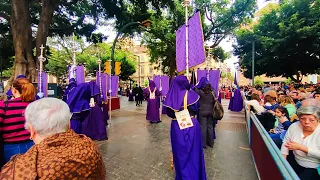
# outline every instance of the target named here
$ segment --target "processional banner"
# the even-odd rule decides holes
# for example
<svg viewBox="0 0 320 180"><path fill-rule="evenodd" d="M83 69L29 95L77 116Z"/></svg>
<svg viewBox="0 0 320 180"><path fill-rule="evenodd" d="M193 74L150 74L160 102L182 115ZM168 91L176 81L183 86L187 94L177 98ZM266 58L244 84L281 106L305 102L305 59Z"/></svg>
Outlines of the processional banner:
<svg viewBox="0 0 320 180"><path fill-rule="evenodd" d="M201 78L203 77L207 77L207 75L208 71L206 70L202 70L198 69L197 72L197 83L199 83Z"/></svg>
<svg viewBox="0 0 320 180"><path fill-rule="evenodd" d="M220 70L210 70L209 73L209 81L211 85L215 91L216 92L216 96L218 95L219 87L220 74Z"/></svg>
<svg viewBox="0 0 320 180"><path fill-rule="evenodd" d="M77 66L76 69L76 79L77 85L81 83L85 83L85 71L84 66L80 65L82 66ZM70 68L72 67L69 67L68 70L68 77L70 77Z"/></svg>
<svg viewBox="0 0 320 180"><path fill-rule="evenodd" d="M102 98L105 103L107 100L107 88L108 90L107 85L107 75L103 73L101 73L101 86L102 92L99 93L102 93ZM100 83L99 72L97 72L96 75L96 83L99 88L99 89L101 92L100 87Z"/></svg>
<svg viewBox="0 0 320 180"><path fill-rule="evenodd" d="M154 76L153 77L153 81L155 82L157 89L160 89L160 81L161 79L162 95L162 96L166 96L167 93L169 89L169 76L165 75L161 76L160 75L156 75Z"/></svg>
<svg viewBox="0 0 320 180"><path fill-rule="evenodd" d="M205 60L205 56L204 41L202 25L201 20L200 12L197 12L194 16L189 19L188 24L188 39L189 37L188 46L189 64L189 68L191 68L204 62ZM183 26L179 28L176 32L176 59L177 71L180 72L184 71L186 68L186 27L184 24Z"/></svg>

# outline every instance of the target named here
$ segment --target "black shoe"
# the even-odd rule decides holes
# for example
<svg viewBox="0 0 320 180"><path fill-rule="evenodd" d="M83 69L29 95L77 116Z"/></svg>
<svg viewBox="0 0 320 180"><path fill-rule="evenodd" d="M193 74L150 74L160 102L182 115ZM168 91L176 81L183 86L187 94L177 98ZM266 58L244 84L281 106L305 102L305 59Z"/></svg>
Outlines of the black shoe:
<svg viewBox="0 0 320 180"><path fill-rule="evenodd" d="M163 121L158 121L155 123L159 123Z"/></svg>

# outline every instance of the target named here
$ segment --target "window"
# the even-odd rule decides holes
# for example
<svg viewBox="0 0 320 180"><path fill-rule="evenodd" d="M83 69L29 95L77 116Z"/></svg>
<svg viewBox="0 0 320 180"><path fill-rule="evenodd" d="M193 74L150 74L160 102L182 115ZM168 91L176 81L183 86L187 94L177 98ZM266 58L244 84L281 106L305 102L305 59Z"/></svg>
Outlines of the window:
<svg viewBox="0 0 320 180"><path fill-rule="evenodd" d="M140 61L143 62L145 61L145 56L146 55L142 54L140 56Z"/></svg>
<svg viewBox="0 0 320 180"><path fill-rule="evenodd" d="M141 74L144 74L144 69L145 68L141 67Z"/></svg>

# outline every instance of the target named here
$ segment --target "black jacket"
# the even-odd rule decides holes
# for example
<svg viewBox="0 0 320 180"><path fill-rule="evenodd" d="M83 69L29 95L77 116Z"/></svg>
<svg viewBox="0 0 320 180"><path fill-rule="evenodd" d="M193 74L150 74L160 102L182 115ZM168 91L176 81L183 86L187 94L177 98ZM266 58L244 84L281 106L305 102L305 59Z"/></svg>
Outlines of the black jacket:
<svg viewBox="0 0 320 180"><path fill-rule="evenodd" d="M215 97L214 99L213 93L211 93L207 94L203 92L203 90L195 88L194 90L198 93L200 97L199 102L200 107L199 108L199 116L207 117L209 116L213 116L213 106L215 102Z"/></svg>

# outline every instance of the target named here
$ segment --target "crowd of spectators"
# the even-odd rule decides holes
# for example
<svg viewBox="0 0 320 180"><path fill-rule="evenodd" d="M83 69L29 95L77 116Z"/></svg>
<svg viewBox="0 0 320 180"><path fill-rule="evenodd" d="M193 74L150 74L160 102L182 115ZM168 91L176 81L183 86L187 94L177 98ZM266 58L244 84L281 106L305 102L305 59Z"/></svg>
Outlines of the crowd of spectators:
<svg viewBox="0 0 320 180"><path fill-rule="evenodd" d="M319 123L320 111L320 83L316 84L292 84L287 85L283 84L268 85L257 87L242 87L244 101L246 102L248 109L254 112L259 120L274 142L279 148L284 158L287 159L290 164L300 178L309 180L316 179L320 179L318 168L320 171L320 127Z"/></svg>

